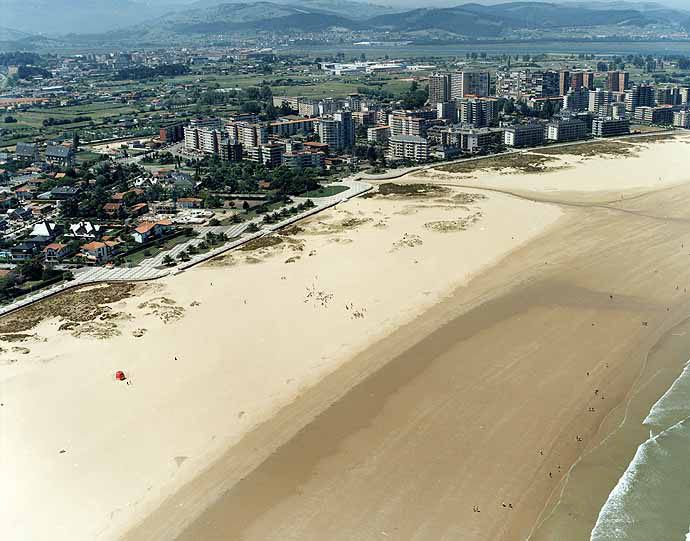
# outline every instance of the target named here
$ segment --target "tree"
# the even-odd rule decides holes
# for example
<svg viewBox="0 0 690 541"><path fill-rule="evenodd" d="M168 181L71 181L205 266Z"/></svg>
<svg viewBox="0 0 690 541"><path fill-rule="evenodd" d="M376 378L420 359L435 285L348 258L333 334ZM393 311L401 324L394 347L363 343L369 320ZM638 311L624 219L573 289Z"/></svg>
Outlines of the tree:
<svg viewBox="0 0 690 541"><path fill-rule="evenodd" d="M77 152L79 148L80 141L79 134L76 132L74 132L73 137L72 145L75 153L76 152Z"/></svg>
<svg viewBox="0 0 690 541"><path fill-rule="evenodd" d="M34 258L23 263L19 267L19 273L25 280L29 281L33 281L41 279L43 272L43 266L37 258Z"/></svg>
<svg viewBox="0 0 690 541"><path fill-rule="evenodd" d="M259 230L259 228L255 222L251 222L247 227L247 231L250 232L258 232Z"/></svg>
<svg viewBox="0 0 690 541"><path fill-rule="evenodd" d="M17 121L18 120L14 117L9 115L4 118L4 122L7 123L16 123Z"/></svg>
<svg viewBox="0 0 690 541"><path fill-rule="evenodd" d="M244 201L243 202L242 207L245 212L248 212L250 207L248 202L246 200Z"/></svg>
<svg viewBox="0 0 690 541"><path fill-rule="evenodd" d="M163 259L163 264L167 266L171 266L175 264L174 259L168 254L167 253Z"/></svg>

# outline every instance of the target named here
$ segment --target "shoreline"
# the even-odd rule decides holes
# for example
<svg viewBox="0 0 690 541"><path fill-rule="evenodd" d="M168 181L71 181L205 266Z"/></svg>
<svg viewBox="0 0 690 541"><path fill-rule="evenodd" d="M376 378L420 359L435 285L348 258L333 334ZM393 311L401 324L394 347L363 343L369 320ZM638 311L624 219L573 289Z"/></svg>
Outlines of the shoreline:
<svg viewBox="0 0 690 541"><path fill-rule="evenodd" d="M546 541L555 537L568 541L588 538L602 508L610 494L630 464L639 446L649 439L649 428L642 424L651 409L681 375L690 358L690 317L680 317L681 321L667 329L651 347L640 372L639 379L631 389L625 401L612 411L599 430L600 441L594 443L582 454L569 472L568 477L558 491L549 499L528 538L529 541Z"/></svg>
<svg viewBox="0 0 690 541"><path fill-rule="evenodd" d="M283 522L288 509L295 511L305 503L294 502L304 493L309 493L309 485L319 485L319 480L314 480L315 472L323 468L325 463L334 460L326 457L336 451L327 451L325 456L312 464L310 474L303 473L299 481L295 480L295 487L302 486L298 491L294 488L287 492L283 489L271 496L256 493L252 487L261 486L264 492L271 481L268 472L280 472L280 477L284 482L286 472L280 465L298 462L299 450L303 451L311 446L307 444L316 445L316 440L300 433L294 442L289 442L286 450L281 449L263 464L244 481L239 483L216 504L207 510L179 539L192 539L201 537L215 540L217 534L221 531L225 534L232 532L235 536L250 539L275 538L264 525L269 523L280 530L282 524L283 529L287 527ZM640 337L633 349L639 353L651 349L659 340L660 336L667 332L665 327L674 325L674 321L685 309L684 305L678 305L672 313L666 314L661 311L655 311L659 320L652 333ZM492 528L491 540L510 533L517 535L526 535L536 522L537 517L548 504L550 499L549 494L557 490L558 485L550 490L545 491L546 496L542 506L537 505L531 513L532 519L524 518L497 528ZM637 362L625 361L627 368L620 384L615 381L622 379L617 376L610 382L617 398L617 404L624 402L626 397L636 383L637 377L635 366L639 363L639 358ZM551 449L544 460L555 459L566 463L578 461L586 451L568 452L560 445ZM593 441L600 437L603 427L609 420L609 413L616 410L612 408L605 413L602 421L597 422L587 430ZM296 528L285 530L291 532L290 538L313 538L311 528L304 525L302 531ZM254 520L247 520L247 501L251 501L253 506L258 505L258 510L254 510ZM389 377L395 377L394 361L390 364L384 365L380 372L387 372ZM345 415L338 415L339 422L321 423L317 419L314 424L319 425L328 424L341 426L346 423ZM351 391L359 398L359 403L366 398L366 393L362 394L356 390ZM534 490L545 490L534 486L528 496L538 499ZM358 402L355 398L349 398L348 402L350 409ZM372 376L371 380L379 380L384 377L377 373ZM479 309L492 302L485 299L480 305ZM687 187L681 186L674 189L687 191ZM337 449L339 445L329 444L330 449ZM364 428L352 428L355 434ZM645 216L640 216L636 219L646 220ZM240 516L235 511L240 509L242 509ZM287 508L283 511L279 510L283 506ZM352 433L347 438L355 437ZM605 492L604 499L609 494ZM316 494L320 491L315 488ZM329 509L328 514L333 515ZM366 380L362 385L367 385ZM289 447L294 447L291 452ZM337 404L333 407L338 408Z"/></svg>
<svg viewBox="0 0 690 541"><path fill-rule="evenodd" d="M343 398L363 385L367 385L370 378L380 378L379 373L391 369L390 365L411 348L417 347L418 335L431 336L437 327L449 324L455 317L478 307L494 297L497 292L481 291L468 302L459 308L454 301L454 294L470 290L472 281L468 284L460 285L433 305L422 311L412 320L399 326L387 335L373 342L339 366L270 418L258 425L205 470L124 535L123 541L153 540L162 538L183 539L186 528L197 520L225 494L244 482L283 448L293 445L294 439L299 437L333 407L337 408ZM536 242L570 217L564 215L527 243ZM517 247L490 264L489 268L497 265L524 246ZM356 428L348 424L348 414L339 417L339 427ZM414 366L395 376L403 380L412 376L408 371L414 372ZM191 506L194 510L185 517L178 513L181 508L188 510ZM247 512L246 501L241 504L243 514ZM474 272L474 277L480 276L484 268ZM304 460L296 458L295 463L302 466ZM360 395L366 400L366 392ZM301 451L305 446L299 445Z"/></svg>

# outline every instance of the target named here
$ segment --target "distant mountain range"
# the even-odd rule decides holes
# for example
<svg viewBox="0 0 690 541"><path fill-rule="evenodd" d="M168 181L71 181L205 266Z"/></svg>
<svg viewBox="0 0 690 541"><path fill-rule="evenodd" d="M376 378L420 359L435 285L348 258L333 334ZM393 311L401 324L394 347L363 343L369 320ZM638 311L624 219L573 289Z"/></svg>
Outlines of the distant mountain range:
<svg viewBox="0 0 690 541"><path fill-rule="evenodd" d="M350 0L278 0L219 4L217 0L199 0L193 3L182 0L3 0L3 10L0 14L0 24L6 27L19 29L14 37L0 41L27 41L26 33L54 36L70 34L69 39L80 41L166 43L170 40L185 41L194 37L227 34L250 34L259 31L294 32L316 32L331 29L386 31L400 34L431 33L436 32L459 38L499 38L515 30L557 31L567 28L590 28L602 26L641 27L656 25L669 30L690 29L690 11L671 9L654 2L596 1L577 1L560 4L544 2L513 2L489 5L471 3L445 8L422 8L399 12L387 7Z"/></svg>

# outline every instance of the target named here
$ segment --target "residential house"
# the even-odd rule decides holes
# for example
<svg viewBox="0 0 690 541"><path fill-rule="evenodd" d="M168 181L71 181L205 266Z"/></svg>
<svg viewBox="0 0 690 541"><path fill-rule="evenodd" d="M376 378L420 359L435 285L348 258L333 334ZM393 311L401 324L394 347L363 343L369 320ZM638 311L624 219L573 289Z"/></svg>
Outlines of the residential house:
<svg viewBox="0 0 690 541"><path fill-rule="evenodd" d="M29 160L34 161L38 160L39 153L38 152L38 145L34 143L20 143L22 142L16 144L15 156L17 160Z"/></svg>
<svg viewBox="0 0 690 541"><path fill-rule="evenodd" d="M105 203L103 206L103 210L105 214L112 217L113 216L117 216L118 213L122 207L122 203L114 203L110 202L112 203Z"/></svg>
<svg viewBox="0 0 690 541"><path fill-rule="evenodd" d="M11 209L8 213L9 219L26 221L31 219L33 216L33 211L29 208L19 207L15 209Z"/></svg>
<svg viewBox="0 0 690 541"><path fill-rule="evenodd" d="M132 206L128 209L128 213L132 216L139 216L144 214L148 212L149 208L147 203L139 203Z"/></svg>
<svg viewBox="0 0 690 541"><path fill-rule="evenodd" d="M177 198L177 203L178 207L183 208L199 208L203 200L199 198L190 197Z"/></svg>
<svg viewBox="0 0 690 541"><path fill-rule="evenodd" d="M169 220L164 220L157 222L144 222L138 225L133 232L133 237L136 243L145 243L164 234L173 226Z"/></svg>
<svg viewBox="0 0 690 541"><path fill-rule="evenodd" d="M51 243L43 249L44 258L47 263L57 263L69 255L71 251L67 244L57 243Z"/></svg>
<svg viewBox="0 0 690 541"><path fill-rule="evenodd" d="M127 194L131 193L135 195L142 195L145 191L136 187L125 192L120 192L116 193L111 196L111 200L115 202L122 202Z"/></svg>
<svg viewBox="0 0 690 541"><path fill-rule="evenodd" d="M26 242L22 242L15 245L10 248L11 259L14 261L26 261L31 259L35 256L36 252L36 245L32 243Z"/></svg>
<svg viewBox="0 0 690 541"><path fill-rule="evenodd" d="M96 263L100 263L108 260L112 252L112 248L104 242L96 241L91 242L81 246L81 255L91 262Z"/></svg>
<svg viewBox="0 0 690 541"><path fill-rule="evenodd" d="M103 232L103 228L101 225L95 224L89 221L82 221L70 225L68 235L72 237L86 239L99 239Z"/></svg>
<svg viewBox="0 0 690 541"><path fill-rule="evenodd" d="M36 190L27 184L18 187L13 191L18 200L23 201L29 200L35 198Z"/></svg>
<svg viewBox="0 0 690 541"><path fill-rule="evenodd" d="M46 148L45 155L45 160L49 163L64 167L74 165L74 151L71 146L57 145L50 145Z"/></svg>
<svg viewBox="0 0 690 541"><path fill-rule="evenodd" d="M69 199L75 197L80 193L81 189L75 186L60 186L53 188L50 192L50 199L60 200L64 200Z"/></svg>
<svg viewBox="0 0 690 541"><path fill-rule="evenodd" d="M45 220L35 224L30 234L33 238L41 239L45 242L50 242L61 233L62 227L54 223Z"/></svg>

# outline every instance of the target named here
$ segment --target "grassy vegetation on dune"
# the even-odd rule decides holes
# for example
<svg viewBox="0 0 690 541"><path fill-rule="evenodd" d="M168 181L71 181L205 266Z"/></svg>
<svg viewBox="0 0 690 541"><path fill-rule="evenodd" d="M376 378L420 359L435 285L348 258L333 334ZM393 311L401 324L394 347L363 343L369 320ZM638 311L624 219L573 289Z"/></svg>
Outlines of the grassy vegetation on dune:
<svg viewBox="0 0 690 541"><path fill-rule="evenodd" d="M595 141L588 143L558 146L558 147L534 149L533 154L553 156L566 155L584 157L611 156L630 156L636 154L636 148L632 145L624 142L612 141Z"/></svg>
<svg viewBox="0 0 690 541"><path fill-rule="evenodd" d="M454 163L437 167L437 170L453 173L461 173L470 174L475 172L491 170L498 171L505 169L511 169L520 171L524 173L541 173L556 169L548 164L558 160L552 157L527 153L511 153L487 158Z"/></svg>

